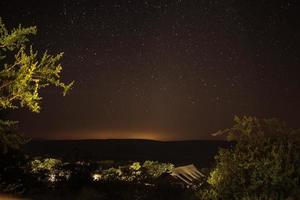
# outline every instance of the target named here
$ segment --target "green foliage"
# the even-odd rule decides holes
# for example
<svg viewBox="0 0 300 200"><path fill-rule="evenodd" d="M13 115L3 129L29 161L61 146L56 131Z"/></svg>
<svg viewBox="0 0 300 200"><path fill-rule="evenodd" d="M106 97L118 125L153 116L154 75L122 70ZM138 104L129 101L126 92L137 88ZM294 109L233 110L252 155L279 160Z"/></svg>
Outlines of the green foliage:
<svg viewBox="0 0 300 200"><path fill-rule="evenodd" d="M135 181L136 182L140 182L151 179L155 179L162 175L163 173L167 173L171 172L174 167L174 165L169 163L161 163L157 161L151 161L147 160L141 166L140 162L135 162L130 165L115 167L111 167L107 169L101 170L99 170L92 174L92 177L94 181L98 181L102 180L107 181L116 181L114 180L129 182Z"/></svg>
<svg viewBox="0 0 300 200"><path fill-rule="evenodd" d="M30 171L37 176L37 179L41 181L48 182L52 183L64 180L66 180L71 176L71 172L68 170L63 169L63 163L61 160L52 158L47 158L43 159L35 159L30 162Z"/></svg>
<svg viewBox="0 0 300 200"><path fill-rule="evenodd" d="M20 25L12 30L8 30L0 17L0 112L8 108L13 109L21 107L25 107L34 112L39 112L41 98L39 94L40 89L50 85L62 88L64 96L73 83L67 84L61 81L61 75L62 67L60 61L63 55L62 53L55 55L50 55L47 51L41 55L28 44L30 35L36 35L37 29L33 26L25 28ZM12 186L20 185L18 181L22 178L21 173L22 173L24 157L19 148L29 140L17 133L15 128L16 122L0 120L0 164L1 168L0 173L0 192L8 190L4 188L16 188Z"/></svg>
<svg viewBox="0 0 300 200"><path fill-rule="evenodd" d="M29 41L27 37L29 35L35 35L37 31L36 27L34 26L24 28L20 25L16 28L12 29L11 32L8 31L3 23L1 17L0 19L0 42L1 46L0 47L5 51L7 50L12 51L21 47L27 42ZM4 57L3 55L2 58Z"/></svg>
<svg viewBox="0 0 300 200"><path fill-rule="evenodd" d="M0 109L11 108L26 107L35 112L40 112L40 102L41 98L39 94L40 89L50 85L62 88L64 96L74 83L66 84L62 82L60 76L62 69L61 63L59 63L64 53L62 53L52 56L46 51L41 57L36 50L35 52L32 47L27 45L29 36L36 34L37 30L34 26L26 28L23 28L20 24L18 28L8 31L0 18Z"/></svg>
<svg viewBox="0 0 300 200"><path fill-rule="evenodd" d="M112 168L114 167L110 168L106 170L105 169L102 173L102 176L103 180L111 180L109 181L114 180L121 179L121 177L123 173L121 169L119 168Z"/></svg>
<svg viewBox="0 0 300 200"><path fill-rule="evenodd" d="M135 162L129 167L132 169L136 171L140 170L141 166L139 162Z"/></svg>
<svg viewBox="0 0 300 200"><path fill-rule="evenodd" d="M164 173L170 173L174 167L174 165L170 163L160 163L157 161L150 161L148 160L144 162L142 166L146 171L149 175L155 178L160 176Z"/></svg>
<svg viewBox="0 0 300 200"><path fill-rule="evenodd" d="M33 172L37 172L42 170L46 170L50 171L54 170L62 165L62 161L57 159L49 158L47 158L43 160L36 159L32 161L31 162L31 168Z"/></svg>
<svg viewBox="0 0 300 200"><path fill-rule="evenodd" d="M227 134L229 140L236 143L234 148L230 149L221 149L216 157L217 165L211 172L208 182L210 187L207 191L202 191L203 199L259 199L263 200L272 199L284 199L299 195L300 181L300 149L299 136L300 131L288 128L285 124L273 119L258 119L254 117L235 117L234 121L235 123L232 128L224 130L223 133Z"/></svg>
<svg viewBox="0 0 300 200"><path fill-rule="evenodd" d="M115 167L111 167L107 169L102 170L101 172L95 173L93 175L93 180L96 181L102 180L107 181L117 181L115 180L121 181L125 181L127 182L136 181L143 177L141 177L141 166L139 162L135 162L131 165L127 166L120 166L116 168Z"/></svg>

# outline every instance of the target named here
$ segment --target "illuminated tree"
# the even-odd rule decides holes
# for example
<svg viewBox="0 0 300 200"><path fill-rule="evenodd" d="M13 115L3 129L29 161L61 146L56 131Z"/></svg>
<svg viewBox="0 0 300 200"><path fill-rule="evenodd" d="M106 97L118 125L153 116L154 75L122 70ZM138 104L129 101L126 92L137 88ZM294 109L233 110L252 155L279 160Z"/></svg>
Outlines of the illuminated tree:
<svg viewBox="0 0 300 200"><path fill-rule="evenodd" d="M223 134L227 134L229 140L236 143L233 149L221 149L216 157L217 165L212 171L208 180L210 187L211 188L203 193L203 199L259 199L263 200L276 199L286 199L289 197L295 197L300 194L300 136L300 130L295 130L288 128L285 124L273 119L258 119L254 117L235 117L235 123L232 128L222 131Z"/></svg>
<svg viewBox="0 0 300 200"><path fill-rule="evenodd" d="M169 173L173 171L174 165L170 163L160 163L157 161L152 161L146 160L143 164L142 166L150 176L156 178L160 176L164 173Z"/></svg>
<svg viewBox="0 0 300 200"><path fill-rule="evenodd" d="M41 98L39 94L40 89L52 85L63 89L63 94L64 96L74 83L65 84L61 79L62 65L58 62L62 59L63 53L55 55L50 55L47 51L40 55L29 43L29 37L36 34L37 30L35 26L27 27L25 28L20 25L12 30L8 30L0 17L0 112L6 109L16 109L21 107L25 107L34 112L39 112L41 108L40 105ZM14 125L17 123L15 122L0 119L0 164L1 168L0 173L0 191L6 190L6 188L11 188L10 182L15 186L15 181L10 174L17 174L16 169L20 164L21 160L18 151L20 148L27 140L15 131Z"/></svg>
<svg viewBox="0 0 300 200"><path fill-rule="evenodd" d="M20 24L18 28L8 31L0 18L0 64L1 62L0 70L0 109L11 108L26 107L35 112L40 112L40 102L41 98L39 95L39 90L44 87L51 85L59 87L63 89L63 96L69 90L73 83L67 84L63 83L60 78L62 67L60 63L63 53L55 55L50 55L46 52L41 55L38 54L38 52L33 50L32 46L27 45L29 36L36 34L37 30L36 27L31 27L23 28Z"/></svg>
<svg viewBox="0 0 300 200"><path fill-rule="evenodd" d="M61 81L61 77L62 65L59 63L64 53L60 53L56 55L51 55L45 52L41 55L36 51L34 51L32 46L28 45L29 41L29 36L36 34L37 30L35 26L27 27L25 28L20 25L16 28L8 31L0 17L0 111L7 109L15 109L21 107L25 107L34 112L40 112L40 104L41 98L39 94L40 89L52 85L62 88L64 96L74 83L66 84ZM13 140L19 144L21 140L17 135L9 134L5 134L6 130L14 124L7 121L0 120L0 140L3 146L8 145L15 147L19 145L13 144Z"/></svg>

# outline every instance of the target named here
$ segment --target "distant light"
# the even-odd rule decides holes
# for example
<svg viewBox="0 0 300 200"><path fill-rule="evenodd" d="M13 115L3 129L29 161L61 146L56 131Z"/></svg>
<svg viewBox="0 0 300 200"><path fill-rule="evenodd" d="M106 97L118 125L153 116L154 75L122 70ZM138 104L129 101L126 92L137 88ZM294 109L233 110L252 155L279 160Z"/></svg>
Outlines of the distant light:
<svg viewBox="0 0 300 200"><path fill-rule="evenodd" d="M3 200L28 200L23 198L22 198L9 195L4 195L0 194L0 199Z"/></svg>
<svg viewBox="0 0 300 200"><path fill-rule="evenodd" d="M70 139L74 140L93 139L137 139L156 140L161 141L168 140L172 140L176 139L176 137L170 136L165 136L169 134L158 132L146 131L142 131L136 130L138 131L116 130L94 130L90 131L83 131L63 132L59 132L54 135L47 137L47 139Z"/></svg>
<svg viewBox="0 0 300 200"><path fill-rule="evenodd" d="M49 178L47 179L51 182L56 182L57 178L56 180L56 175L54 174L50 174Z"/></svg>
<svg viewBox="0 0 300 200"><path fill-rule="evenodd" d="M93 181L99 181L101 178L102 177L101 174L96 174L98 173L92 175Z"/></svg>

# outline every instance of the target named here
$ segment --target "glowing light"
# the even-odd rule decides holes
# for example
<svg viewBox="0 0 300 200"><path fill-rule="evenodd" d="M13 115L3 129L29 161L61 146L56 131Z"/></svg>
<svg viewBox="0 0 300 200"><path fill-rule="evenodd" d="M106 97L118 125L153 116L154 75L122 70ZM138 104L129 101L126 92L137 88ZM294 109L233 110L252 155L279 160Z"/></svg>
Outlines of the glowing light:
<svg viewBox="0 0 300 200"><path fill-rule="evenodd" d="M56 175L54 174L50 174L49 178L47 179L51 182L56 182L57 178L56 180Z"/></svg>
<svg viewBox="0 0 300 200"><path fill-rule="evenodd" d="M99 174L96 173L92 175L93 181L97 181L101 180L102 176L103 175Z"/></svg>
<svg viewBox="0 0 300 200"><path fill-rule="evenodd" d="M0 194L0 199L3 200L27 200L27 199L16 197L9 195L4 195Z"/></svg>
<svg viewBox="0 0 300 200"><path fill-rule="evenodd" d="M164 140L173 140L176 138L167 137L169 138L163 137L167 134L153 132L141 131L132 131L112 130L102 130L98 131L94 130L90 130L88 131L78 131L62 132L55 134L51 134L53 135L47 138L48 139L71 139L75 140L86 139L142 139L163 141Z"/></svg>

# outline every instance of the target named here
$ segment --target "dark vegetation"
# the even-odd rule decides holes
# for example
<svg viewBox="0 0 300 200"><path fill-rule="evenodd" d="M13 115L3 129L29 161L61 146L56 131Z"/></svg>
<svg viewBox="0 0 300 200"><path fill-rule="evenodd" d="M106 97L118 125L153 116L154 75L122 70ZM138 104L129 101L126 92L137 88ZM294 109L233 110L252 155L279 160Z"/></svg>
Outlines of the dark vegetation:
<svg viewBox="0 0 300 200"><path fill-rule="evenodd" d="M146 199L190 199L195 197L194 190L190 190L175 182L169 181L163 178L163 175L172 171L174 165L169 163L160 163L156 161L146 161L142 163L136 162L125 162L103 161L86 162L82 161L74 162L63 162L62 160L49 158L31 158L25 163L18 167L20 171L14 171L15 174L11 173L6 177L1 177L2 184L2 192L21 194L21 196L33 199ZM16 172L22 172L17 175Z"/></svg>
<svg viewBox="0 0 300 200"><path fill-rule="evenodd" d="M291 129L284 124L274 119L259 119L252 117L236 117L234 127L220 132L227 135L232 144L226 148L220 148L215 158L215 164L208 169L200 169L207 177L193 185L187 185L170 175L176 165L155 161L142 161L138 162L121 160L66 161L59 159L40 157L16 156L21 154L16 151L8 151L2 154L2 160L6 159L10 162L2 162L6 165L1 172L1 190L5 192L13 192L20 193L33 199L134 199L209 199L213 200L222 199L228 200L235 199L263 200L276 199L299 199L300 191L300 150L299 130Z"/></svg>
<svg viewBox="0 0 300 200"><path fill-rule="evenodd" d="M199 197L203 199L260 199L264 200L273 199L300 199L300 130L292 129L286 126L286 124L274 119L258 119L254 117L235 117L235 122L234 126L221 132L228 135L228 140L237 142L234 148L225 149L221 149L216 156L216 165L211 171L207 181L207 188L199 191Z"/></svg>

